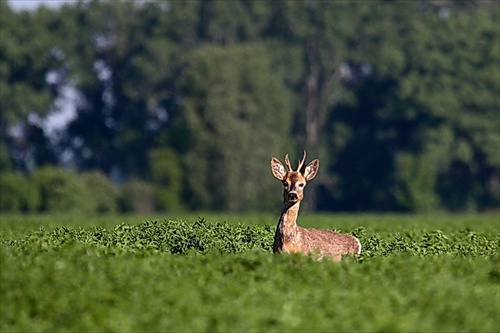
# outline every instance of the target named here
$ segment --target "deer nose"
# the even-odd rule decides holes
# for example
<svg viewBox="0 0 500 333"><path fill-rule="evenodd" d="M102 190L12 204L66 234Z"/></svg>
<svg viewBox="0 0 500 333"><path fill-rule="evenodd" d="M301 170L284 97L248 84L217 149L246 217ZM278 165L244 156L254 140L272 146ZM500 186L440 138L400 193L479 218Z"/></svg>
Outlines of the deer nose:
<svg viewBox="0 0 500 333"><path fill-rule="evenodd" d="M293 192L290 192L288 195L288 199L291 200L297 200L298 196L297 197L297 193Z"/></svg>

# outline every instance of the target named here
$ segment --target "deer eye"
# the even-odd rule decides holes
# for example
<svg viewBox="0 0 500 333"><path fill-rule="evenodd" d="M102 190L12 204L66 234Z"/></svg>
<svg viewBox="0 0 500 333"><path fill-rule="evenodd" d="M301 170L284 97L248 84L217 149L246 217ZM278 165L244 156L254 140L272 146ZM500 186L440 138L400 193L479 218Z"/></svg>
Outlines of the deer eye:
<svg viewBox="0 0 500 333"><path fill-rule="evenodd" d="M283 186L286 187L288 186L288 183L287 182L283 182Z"/></svg>
<svg viewBox="0 0 500 333"><path fill-rule="evenodd" d="M302 187L300 188L304 187L304 185L306 184L302 183L297 184L300 186L298 187Z"/></svg>

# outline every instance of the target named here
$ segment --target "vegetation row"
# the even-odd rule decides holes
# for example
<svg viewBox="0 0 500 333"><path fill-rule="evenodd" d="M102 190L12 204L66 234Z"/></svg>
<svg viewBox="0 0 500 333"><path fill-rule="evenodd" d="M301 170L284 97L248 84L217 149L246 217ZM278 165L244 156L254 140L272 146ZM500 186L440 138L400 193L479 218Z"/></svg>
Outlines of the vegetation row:
<svg viewBox="0 0 500 333"><path fill-rule="evenodd" d="M158 194L151 184L136 179L128 181L120 186L113 184L109 178L99 171L77 172L60 168L44 167L27 176L16 172L0 172L0 211L14 213L53 212L100 213L131 212L146 213L165 208L159 204Z"/></svg>
<svg viewBox="0 0 500 333"><path fill-rule="evenodd" d="M4 243L22 252L39 251L59 251L68 246L80 245L107 254L134 253L141 255L160 253L181 254L238 253L253 250L271 252L275 227L268 225L256 225L248 226L225 222L209 222L201 218L194 223L189 223L181 220L149 221L136 225L120 224L113 228L93 227L89 229L60 227L52 230L41 229L20 239L4 240ZM379 233L368 235L364 227L358 227L351 233L359 238L363 246L362 256L356 259L360 260L380 256L402 254L422 256L433 255L470 256L491 256L496 254L500 247L500 234L481 232L464 229L451 232L418 230L401 233Z"/></svg>
<svg viewBox="0 0 500 333"><path fill-rule="evenodd" d="M345 229L359 237L363 245L363 255L337 263L328 260L318 261L302 255L275 255L270 252L275 226L210 221L200 218L194 222L179 220L147 221L138 224L122 223L97 227L89 223L69 223L70 216L63 216L45 227L2 215L0 234L0 331L8 332L160 331L191 332L305 332L375 332L495 332L500 324L498 299L500 279L500 236L495 218L474 218L467 222L472 228L456 228L452 222L442 230L433 228L420 217L406 218L407 226L393 230L394 220L365 218L371 226ZM462 226L464 218L457 218Z"/></svg>

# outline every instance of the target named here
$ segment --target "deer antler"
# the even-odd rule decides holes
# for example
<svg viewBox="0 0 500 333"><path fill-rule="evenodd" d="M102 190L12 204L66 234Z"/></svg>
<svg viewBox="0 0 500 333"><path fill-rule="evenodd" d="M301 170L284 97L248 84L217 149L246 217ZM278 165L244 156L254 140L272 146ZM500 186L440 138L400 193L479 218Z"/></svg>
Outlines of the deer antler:
<svg viewBox="0 0 500 333"><path fill-rule="evenodd" d="M286 166L287 166L289 171L293 171L293 169L292 169L288 155L287 153L285 156L284 162L285 161Z"/></svg>
<svg viewBox="0 0 500 333"><path fill-rule="evenodd" d="M306 151L304 150L302 159L300 160L299 161L298 167L297 170L299 173L305 161L306 157Z"/></svg>

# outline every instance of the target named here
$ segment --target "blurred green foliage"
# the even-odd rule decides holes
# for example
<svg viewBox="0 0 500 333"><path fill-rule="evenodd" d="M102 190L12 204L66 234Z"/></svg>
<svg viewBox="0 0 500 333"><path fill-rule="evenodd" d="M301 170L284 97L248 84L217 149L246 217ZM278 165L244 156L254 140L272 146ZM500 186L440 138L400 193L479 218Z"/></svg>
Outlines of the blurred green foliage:
<svg viewBox="0 0 500 333"><path fill-rule="evenodd" d="M177 211L183 209L183 206L181 201L182 195L182 190L183 182L181 164L179 157L173 150L166 148L157 148L159 149L152 150L149 157L151 184L153 185L155 192L156 200L160 210L167 211Z"/></svg>
<svg viewBox="0 0 500 333"><path fill-rule="evenodd" d="M40 201L40 194L37 187L33 185L33 181L28 180L27 178L20 174L12 172L2 172L0 175L0 210L4 212L34 212L39 209Z"/></svg>
<svg viewBox="0 0 500 333"><path fill-rule="evenodd" d="M280 154L287 146L287 138L291 124L291 115L288 111L286 87L273 72L271 66L265 56L265 50L258 45L244 45L232 47L208 46L192 52L188 60L189 68L181 85L186 98L181 120L185 127L184 143L187 147L184 157L186 184L190 191L191 205L199 209L227 209L233 211L268 209L274 183L272 177L265 177L269 172L269 162L270 154Z"/></svg>
<svg viewBox="0 0 500 333"><path fill-rule="evenodd" d="M35 171L32 176L34 184L39 191L41 200L40 201L40 211L59 212L75 211L80 212L88 212L92 211L94 205L93 194L94 189L88 188L80 177L75 172L47 166Z"/></svg>
<svg viewBox="0 0 500 333"><path fill-rule="evenodd" d="M89 192L89 196L87 200L93 201L93 206L92 211L99 213L115 213L118 209L118 201L119 189L113 184L109 178L99 171L89 171L79 174L78 176L83 182Z"/></svg>
<svg viewBox="0 0 500 333"><path fill-rule="evenodd" d="M313 210L426 212L438 210L461 211L487 211L500 206L500 61L499 2L482 0L356 1L140 1L113 2L92 0L68 4L56 9L43 8L30 12L14 12L5 1L0 2L0 172L14 170L29 175L49 164L84 172L98 170L118 184L140 181L150 183L149 204L123 205L128 210L214 209L235 211L271 209L279 195L267 168L270 156L300 155L303 149L321 160L320 174L308 187L305 206ZM65 128L55 130L48 125L46 117L69 107L75 111ZM112 204L74 208L80 210L113 210ZM69 209L68 202L57 209ZM80 199L67 200L76 204Z"/></svg>
<svg viewBox="0 0 500 333"><path fill-rule="evenodd" d="M149 183L138 179L132 179L121 185L120 195L118 199L121 212L132 212L144 214L154 211L157 205L153 186Z"/></svg>

